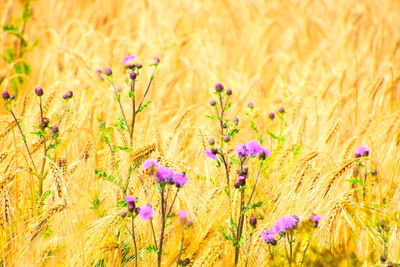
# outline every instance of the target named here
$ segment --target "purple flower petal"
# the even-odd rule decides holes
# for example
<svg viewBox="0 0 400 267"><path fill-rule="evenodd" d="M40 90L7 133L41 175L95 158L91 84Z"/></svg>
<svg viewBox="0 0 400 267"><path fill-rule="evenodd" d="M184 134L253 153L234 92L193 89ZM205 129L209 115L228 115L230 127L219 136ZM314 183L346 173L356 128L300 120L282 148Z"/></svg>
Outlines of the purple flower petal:
<svg viewBox="0 0 400 267"><path fill-rule="evenodd" d="M211 159L216 160L217 158L217 156L213 154L210 150L206 150L204 153L204 155Z"/></svg>
<svg viewBox="0 0 400 267"><path fill-rule="evenodd" d="M188 180L186 176L182 173L174 173L173 178L173 183L179 188L183 187L186 184Z"/></svg>
<svg viewBox="0 0 400 267"><path fill-rule="evenodd" d="M152 206L149 204L148 203L145 207L141 208L140 207L139 213L140 217L144 220L148 220L152 218L153 218L153 214L154 212Z"/></svg>
<svg viewBox="0 0 400 267"><path fill-rule="evenodd" d="M132 56L128 56L124 57L122 62L125 64L126 64L136 59L136 56L130 55Z"/></svg>

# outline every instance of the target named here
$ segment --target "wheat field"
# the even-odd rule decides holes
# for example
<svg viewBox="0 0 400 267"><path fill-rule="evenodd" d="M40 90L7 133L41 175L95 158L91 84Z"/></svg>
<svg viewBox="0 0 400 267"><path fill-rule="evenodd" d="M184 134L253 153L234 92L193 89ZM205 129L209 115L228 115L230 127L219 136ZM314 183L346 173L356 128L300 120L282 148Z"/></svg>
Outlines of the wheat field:
<svg viewBox="0 0 400 267"><path fill-rule="evenodd" d="M161 226L156 218L160 213L160 198L152 178L143 173L141 165L146 160L155 158L167 166L186 173L189 181L177 194L174 211L187 210L193 223L185 232L184 249L180 256L181 227L178 218L172 218L165 231L162 266L177 266L178 257L190 259L189 266L234 266L235 249L222 233L231 227L230 219L239 217L240 194L231 183L230 195L226 190L226 171L204 155L210 137L219 138L219 124L204 116L212 112L209 102L217 82L233 89L231 108L226 113L227 119L239 118L240 132L224 147L233 157L236 144L257 139L258 135L252 128L255 124L271 154L260 174L254 200L263 204L246 212L238 266L399 266L400 262L399 224L400 190L400 2L396 0L235 0L174 1L84 0L0 0L0 24L22 26L24 39L32 47L21 54L21 40L4 27L0 34L0 89L17 95L10 103L0 100L0 266L135 266L132 240L120 215L127 208L116 205L127 195L136 195L139 207L151 202L155 211L154 226L157 236ZM129 133L117 125L120 111L113 89L104 74L100 76L95 70L109 67L120 94L129 91L122 59L134 54L143 66L136 84L137 98L141 98L152 74L149 64L155 56L161 58L147 97L152 103L137 116L131 144ZM314 213L323 217L308 243L310 233L299 233L295 242L296 259L288 263L283 238L275 247L275 257L271 256L271 247L259 235L285 214L295 214L302 220ZM42 144L52 144L34 132L41 119L38 99L33 90L39 86L43 88L43 111L52 126L64 114L59 127L59 144L44 158ZM157 255L148 248L153 238L149 222L135 218L140 266L157 266ZM354 157L354 151L362 145L370 147L369 157L361 160ZM114 130L106 143L98 124L104 121ZM39 176L31 166L42 166L43 192L39 191ZM32 13L23 25L20 18L25 6L31 7ZM282 106L285 110L283 120L269 118L270 111L277 113ZM249 164L249 180L254 178L258 164L252 160ZM17 62L26 62L31 71L18 73ZM66 109L62 95L68 90L74 91ZM236 176L237 166L232 161L227 169L232 179ZM124 109L129 111L131 103L126 93L121 102ZM19 130L19 125L26 136L26 143L32 155L31 161ZM247 222L251 215L259 219L254 230ZM253 117L246 116L249 101L254 102ZM285 138L278 142L267 131L280 134ZM352 181L365 174L365 185ZM14 60L8 60L7 51L14 51ZM17 118L18 125L10 113L11 106Z"/></svg>

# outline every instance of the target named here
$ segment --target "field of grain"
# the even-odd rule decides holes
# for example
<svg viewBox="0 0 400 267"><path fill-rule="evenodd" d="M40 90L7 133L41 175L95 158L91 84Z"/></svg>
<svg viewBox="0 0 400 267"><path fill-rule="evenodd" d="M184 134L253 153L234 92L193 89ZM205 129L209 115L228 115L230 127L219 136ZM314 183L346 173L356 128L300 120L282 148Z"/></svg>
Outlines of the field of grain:
<svg viewBox="0 0 400 267"><path fill-rule="evenodd" d="M174 0L0 0L0 90L2 94L0 101L0 266L327 266L400 266L400 49L400 2L396 0L234 0ZM159 182L160 167L143 168L143 163L152 158L177 173L184 172L189 181L183 186ZM240 158L235 147L256 139L271 152L264 160L257 157ZM277 242L268 242L260 236L286 214L296 219L296 225L287 231L273 234ZM136 196L135 207L153 206L154 214L150 221L127 210L125 196ZM220 108L220 96L232 103L222 116L213 113ZM135 55L133 70L126 68L124 57ZM244 171L247 166L246 186L234 184ZM136 110L154 73L153 78L141 110ZM313 213L322 217L316 226L308 223ZM356 157L357 148L367 146L369 152ZM165 214L164 199L171 207L170 217ZM181 216L180 209L188 212L191 223ZM130 80L131 70L140 75ZM49 119L48 126L42 124L44 116ZM133 125L132 110L137 111ZM257 218L257 223L249 223L252 217ZM135 233L132 238L132 215Z"/></svg>

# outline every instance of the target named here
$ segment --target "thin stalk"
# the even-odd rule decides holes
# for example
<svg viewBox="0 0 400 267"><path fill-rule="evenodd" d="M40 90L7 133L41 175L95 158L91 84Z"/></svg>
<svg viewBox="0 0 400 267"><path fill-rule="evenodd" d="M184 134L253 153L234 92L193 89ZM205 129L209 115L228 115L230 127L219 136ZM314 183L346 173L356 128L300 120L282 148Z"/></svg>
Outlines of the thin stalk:
<svg viewBox="0 0 400 267"><path fill-rule="evenodd" d="M166 201L164 198L164 187L162 187L161 190L161 228L159 244L158 257L157 262L159 267L161 266L162 252L163 246L163 242L165 229L165 225L166 219L165 221L166 213Z"/></svg>
<svg viewBox="0 0 400 267"><path fill-rule="evenodd" d="M141 102L140 102L136 111L136 113L139 111L145 99L145 96L146 98L148 92L153 80L154 80L154 76L155 74L156 68L154 68L152 75L150 78L148 85L142 98Z"/></svg>
<svg viewBox="0 0 400 267"><path fill-rule="evenodd" d="M135 235L134 219L135 217L136 216L132 215L132 219L131 223L132 229L132 237L134 245L135 257L135 265L136 267L138 266L138 262L137 245Z"/></svg>
<svg viewBox="0 0 400 267"><path fill-rule="evenodd" d="M135 104L136 106L135 99L135 80L132 80L131 85L131 92L133 93L132 102L132 119L130 131L130 143L132 147L133 137L134 128L135 124L136 112Z"/></svg>
<svg viewBox="0 0 400 267"><path fill-rule="evenodd" d="M289 260L289 266L291 266L292 262L293 258L292 260L293 254L293 247L292 240L292 236L288 234L287 236L289 244L289 251L290 255Z"/></svg>
<svg viewBox="0 0 400 267"><path fill-rule="evenodd" d="M22 139L29 156L31 162L33 166L36 173L37 173L37 169L33 160L32 155L27 144L25 135L24 135L21 127L20 124L17 119L14 113L10 108L9 110L14 119L14 120L16 123L20 132Z"/></svg>
<svg viewBox="0 0 400 267"><path fill-rule="evenodd" d="M252 191L248 201L247 205L250 205L252 198L255 192L255 189L257 185L260 173L263 163L264 162L261 162L259 168L257 172L257 175L255 180L254 185L252 189Z"/></svg>
<svg viewBox="0 0 400 267"><path fill-rule="evenodd" d="M178 194L179 190L179 188L178 188L175 194L172 202L169 208L166 216L168 217L171 213L172 209Z"/></svg>
<svg viewBox="0 0 400 267"><path fill-rule="evenodd" d="M47 151L46 144L46 136L43 136L43 157L40 174L39 175L39 196L42 196L43 192L44 168L45 170L46 158ZM42 98L41 96L39 97L40 101L40 110L41 122L42 126L41 129L43 132L44 134L45 129L44 124L43 126L44 120L42 102Z"/></svg>
<svg viewBox="0 0 400 267"><path fill-rule="evenodd" d="M251 245L252 244L253 230L250 234L249 247L248 245L247 255L246 259L245 266L246 267L248 266L248 262L250 255L249 257Z"/></svg>
<svg viewBox="0 0 400 267"><path fill-rule="evenodd" d="M120 110L122 115L127 128L128 128L128 132L129 130L129 126L123 109L120 99L120 95L118 93L117 89L115 87L114 83L111 81L110 81L115 93L116 98L119 105Z"/></svg>
<svg viewBox="0 0 400 267"><path fill-rule="evenodd" d="M271 251L271 246L272 245L268 244L268 247L270 255L272 260L274 260L274 256L272 250Z"/></svg>
<svg viewBox="0 0 400 267"><path fill-rule="evenodd" d="M303 265L306 255L306 251L307 253L312 237L312 233L311 235L303 252L303 254L300 266L304 266Z"/></svg>
<svg viewBox="0 0 400 267"><path fill-rule="evenodd" d="M157 250L158 250L158 247L155 233L154 226L151 218L150 221L152 232L154 243Z"/></svg>
<svg viewBox="0 0 400 267"><path fill-rule="evenodd" d="M243 212L244 204L244 190L241 190L241 197L240 210L240 214L237 232L236 238L235 257L235 266L237 266L239 260L240 246L240 241L244 224L244 216Z"/></svg>
<svg viewBox="0 0 400 267"><path fill-rule="evenodd" d="M179 253L177 263L177 267L179 267L180 263L180 261L182 254L183 250L184 238L184 231L185 229L183 225L182 228L182 235L179 249Z"/></svg>

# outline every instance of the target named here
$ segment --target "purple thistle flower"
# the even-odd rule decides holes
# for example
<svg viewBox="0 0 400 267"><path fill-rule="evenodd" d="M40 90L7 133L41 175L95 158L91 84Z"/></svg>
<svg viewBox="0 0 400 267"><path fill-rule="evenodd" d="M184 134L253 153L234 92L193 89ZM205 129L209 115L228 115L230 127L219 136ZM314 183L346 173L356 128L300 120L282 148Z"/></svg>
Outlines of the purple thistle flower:
<svg viewBox="0 0 400 267"><path fill-rule="evenodd" d="M172 182L173 180L174 172L170 169L167 167L163 166L159 166L157 170L156 181L159 183L163 183Z"/></svg>
<svg viewBox="0 0 400 267"><path fill-rule="evenodd" d="M178 210L178 214L180 221L180 222L182 225L186 225L186 226L191 224L191 221L189 219L189 214L188 212L184 210L180 210L179 212Z"/></svg>
<svg viewBox="0 0 400 267"><path fill-rule="evenodd" d="M185 175L184 173L174 173L173 178L173 180L172 180L175 185L179 188L183 187L186 183L187 183L188 179Z"/></svg>
<svg viewBox="0 0 400 267"><path fill-rule="evenodd" d="M230 88L226 90L226 94L229 96L232 95L232 88L231 90Z"/></svg>
<svg viewBox="0 0 400 267"><path fill-rule="evenodd" d="M254 107L254 106L253 102L248 102L247 107L251 109L255 108Z"/></svg>
<svg viewBox="0 0 400 267"><path fill-rule="evenodd" d="M209 150L206 150L204 153L204 155L211 159L216 160L217 158L218 157Z"/></svg>
<svg viewBox="0 0 400 267"><path fill-rule="evenodd" d="M224 88L224 87L221 83L217 83L216 85L215 83L215 91L217 92L221 92Z"/></svg>
<svg viewBox="0 0 400 267"><path fill-rule="evenodd" d="M154 212L151 204L148 204L142 208L140 208L139 213L139 214L142 219L147 221L153 218L153 214Z"/></svg>
<svg viewBox="0 0 400 267"><path fill-rule="evenodd" d="M131 72L130 75L130 79L135 80L137 76L136 72Z"/></svg>
<svg viewBox="0 0 400 267"><path fill-rule="evenodd" d="M11 100L13 100L17 97L15 95L11 94L10 97Z"/></svg>
<svg viewBox="0 0 400 267"><path fill-rule="evenodd" d="M323 218L320 215L314 214L311 217L310 215L309 221L312 222L315 228L318 227L319 221Z"/></svg>
<svg viewBox="0 0 400 267"><path fill-rule="evenodd" d="M281 234L289 231L293 229L298 225L299 219L296 217L292 215L284 215L278 220L274 227L274 231L277 233Z"/></svg>
<svg viewBox="0 0 400 267"><path fill-rule="evenodd" d="M160 166L158 161L155 159L150 159L146 161L145 161L143 165L143 170L148 170L146 169L153 168L155 165L155 167L159 167Z"/></svg>
<svg viewBox="0 0 400 267"><path fill-rule="evenodd" d="M257 217L253 216L252 216L249 221L250 225L254 228L256 227L257 223Z"/></svg>
<svg viewBox="0 0 400 267"><path fill-rule="evenodd" d="M240 186L244 186L246 183L246 177L242 176L240 176L239 175L238 180Z"/></svg>
<svg viewBox="0 0 400 267"><path fill-rule="evenodd" d="M157 66L160 62L160 61L159 57L154 57L153 60L152 64L153 66Z"/></svg>
<svg viewBox="0 0 400 267"><path fill-rule="evenodd" d="M136 59L136 56L131 56L133 55L124 57L122 62L125 64L127 64Z"/></svg>
<svg viewBox="0 0 400 267"><path fill-rule="evenodd" d="M239 118L235 117L233 120L233 123L236 125L240 124L239 123Z"/></svg>
<svg viewBox="0 0 400 267"><path fill-rule="evenodd" d="M248 154L248 149L246 145L244 144L238 144L235 149L236 152L239 158L245 158Z"/></svg>
<svg viewBox="0 0 400 267"><path fill-rule="evenodd" d="M276 232L273 230L266 230L262 232L261 233L261 237L267 244L276 245L277 243L276 237L275 236Z"/></svg>
<svg viewBox="0 0 400 267"><path fill-rule="evenodd" d="M275 113L274 112L270 112L269 115L269 117L272 121L275 117Z"/></svg>
<svg viewBox="0 0 400 267"><path fill-rule="evenodd" d="M10 95L8 91L3 91L2 93L2 97L4 100L8 100L10 97Z"/></svg>
<svg viewBox="0 0 400 267"><path fill-rule="evenodd" d="M127 201L128 205L127 205L129 213L130 212L132 212L135 208L136 197L132 196L128 195L130 196L126 196L125 199Z"/></svg>
<svg viewBox="0 0 400 267"><path fill-rule="evenodd" d="M108 76L112 75L112 69L110 68L105 68L104 71L104 73Z"/></svg>
<svg viewBox="0 0 400 267"><path fill-rule="evenodd" d="M216 101L212 99L212 100L209 101L209 103L211 106L215 106L216 105Z"/></svg>
<svg viewBox="0 0 400 267"><path fill-rule="evenodd" d="M258 141L249 141L246 145L246 146L248 150L248 154L252 156L256 156L257 155L264 150Z"/></svg>
<svg viewBox="0 0 400 267"><path fill-rule="evenodd" d="M369 148L366 146L361 146L357 148L355 152L355 156L356 158L363 157L367 157L369 154Z"/></svg>
<svg viewBox="0 0 400 267"><path fill-rule="evenodd" d="M285 113L285 109L282 107L280 108L279 109L280 114L281 113Z"/></svg>
<svg viewBox="0 0 400 267"><path fill-rule="evenodd" d="M36 89L34 90L36 95L38 96L42 96L44 93L42 88L40 87L36 87L38 88L34 88Z"/></svg>

